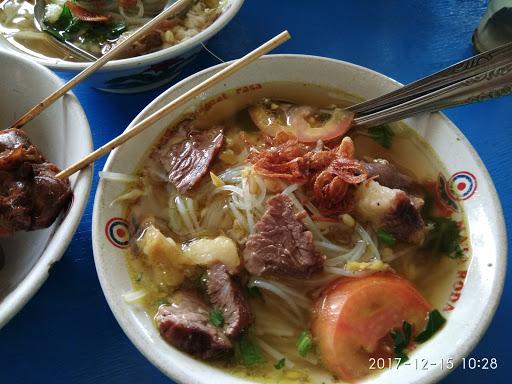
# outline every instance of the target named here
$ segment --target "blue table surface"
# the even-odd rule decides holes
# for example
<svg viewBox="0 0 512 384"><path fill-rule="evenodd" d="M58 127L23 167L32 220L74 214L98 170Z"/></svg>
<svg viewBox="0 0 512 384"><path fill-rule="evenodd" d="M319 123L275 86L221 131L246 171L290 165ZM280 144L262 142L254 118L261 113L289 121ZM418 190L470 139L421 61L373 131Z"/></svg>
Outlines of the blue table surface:
<svg viewBox="0 0 512 384"><path fill-rule="evenodd" d="M323 56L340 59L365 66L407 83L474 54L470 42L472 33L488 5L486 0L400 0L351 1L247 0L241 10L228 26L208 42L209 49L225 60L236 59L284 29L289 29L293 38L274 52L279 53L297 53ZM46 283L30 301L0 332L0 371L3 383L164 383L170 381L137 351L117 324L105 300L96 275L91 244L91 224L94 193L98 181L97 172L103 168L105 158L95 164L96 173L89 202L76 234L61 261L54 266ZM458 108L446 112L470 140L484 161L495 183L506 217L508 233L512 233L512 183L510 179L512 138L511 97ZM88 116L96 148L122 132L141 109L169 86L133 95L118 95L103 93L84 84L74 90ZM496 357L499 368L491 371L455 369L443 382L450 383L510 382L506 365L510 356L510 315L512 311L512 281L509 273L500 305L486 334L471 355L475 357ZM204 50L195 62L188 66L180 79L218 62Z"/></svg>

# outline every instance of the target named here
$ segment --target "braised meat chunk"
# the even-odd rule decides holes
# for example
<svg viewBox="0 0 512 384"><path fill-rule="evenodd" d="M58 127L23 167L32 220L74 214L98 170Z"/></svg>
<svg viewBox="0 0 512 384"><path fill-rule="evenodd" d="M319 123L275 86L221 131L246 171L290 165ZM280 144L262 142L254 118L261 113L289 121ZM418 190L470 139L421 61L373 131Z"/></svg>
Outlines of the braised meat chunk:
<svg viewBox="0 0 512 384"><path fill-rule="evenodd" d="M226 336L221 328L217 328L209 322L209 310L208 306L192 293L183 291L180 295L180 300L169 305L161 305L155 317L155 320L160 331L165 340L177 348L183 351L203 359L215 359L223 357L232 350L232 344Z"/></svg>
<svg viewBox="0 0 512 384"><path fill-rule="evenodd" d="M424 203L421 198L410 196L402 190L389 188L381 185L377 181L370 180L360 185L356 192L356 204L355 213L357 218L362 221L371 223L374 227L386 229L400 240L412 243L419 244L423 242L425 234L425 224L421 215L420 210Z"/></svg>
<svg viewBox="0 0 512 384"><path fill-rule="evenodd" d="M412 178L400 172L394 165L383 159L376 159L370 162L360 162L363 166L368 174L368 178L373 178L382 185L389 188L393 188L405 190L413 184Z"/></svg>
<svg viewBox="0 0 512 384"><path fill-rule="evenodd" d="M185 193L198 183L207 172L212 161L220 150L224 139L223 128L219 127L215 127L206 131L193 131L186 134L180 142L174 142L179 139L180 132L173 132L164 136L156 151L152 156L154 160L156 159L163 167L170 182L172 182L180 193Z"/></svg>
<svg viewBox="0 0 512 384"><path fill-rule="evenodd" d="M294 213L292 200L287 195L279 194L268 200L267 210L255 226L255 233L249 236L243 254L246 270L255 275L267 274L277 276L300 277L308 277L312 274L323 269L324 257L314 249L312 232L308 231L302 222L297 219Z"/></svg>
<svg viewBox="0 0 512 384"><path fill-rule="evenodd" d="M218 262L207 270L207 289L210 300L213 306L222 312L224 319L224 329L226 334L230 337L236 337L246 329L253 320L251 309L247 300L243 293L239 282L234 277L230 275L225 265Z"/></svg>
<svg viewBox="0 0 512 384"><path fill-rule="evenodd" d="M21 230L35 230L50 226L55 220L59 214L70 202L72 195L69 180L61 180L55 177L60 170L56 165L48 161L30 141L24 131L16 129L0 130L0 236L6 236Z"/></svg>

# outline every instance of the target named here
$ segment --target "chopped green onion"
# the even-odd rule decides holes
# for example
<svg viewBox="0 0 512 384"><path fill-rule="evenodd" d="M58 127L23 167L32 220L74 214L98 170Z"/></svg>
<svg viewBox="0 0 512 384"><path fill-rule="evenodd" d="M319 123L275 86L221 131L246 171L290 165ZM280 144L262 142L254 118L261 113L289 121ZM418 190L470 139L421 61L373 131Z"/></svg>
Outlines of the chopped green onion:
<svg viewBox="0 0 512 384"><path fill-rule="evenodd" d="M427 234L423 247L435 253L443 253L448 255L449 257L456 258L463 256L463 252L460 243L462 239L457 222L449 218L441 217L432 217L429 221L433 224L433 228Z"/></svg>
<svg viewBox="0 0 512 384"><path fill-rule="evenodd" d="M446 320L437 309L435 309L429 313L426 327L422 332L415 337L415 342L422 343L428 340L445 324Z"/></svg>
<svg viewBox="0 0 512 384"><path fill-rule="evenodd" d="M298 351L301 356L305 357L311 350L313 346L313 339L311 334L307 331L303 331L298 338L296 346Z"/></svg>
<svg viewBox="0 0 512 384"><path fill-rule="evenodd" d="M402 325L402 330L390 330L390 336L393 342L393 348L395 357L400 359L399 365L409 360L409 358L405 350L408 346L410 342L412 329L411 324L406 321L404 321Z"/></svg>
<svg viewBox="0 0 512 384"><path fill-rule="evenodd" d="M376 234L379 241L389 246L394 246L396 243L396 239L394 235L384 229L379 229Z"/></svg>
<svg viewBox="0 0 512 384"><path fill-rule="evenodd" d="M222 312L218 309L213 309L210 314L209 319L212 324L216 327L219 327L223 325L224 321L224 317Z"/></svg>
<svg viewBox="0 0 512 384"><path fill-rule="evenodd" d="M385 148L390 149L392 145L392 139L394 134L391 128L387 125L381 125L383 126L372 127L368 129L368 133L373 140Z"/></svg>
<svg viewBox="0 0 512 384"><path fill-rule="evenodd" d="M250 334L246 333L241 336L235 344L235 356L236 360L246 366L251 366L265 362L263 355L259 347Z"/></svg>
<svg viewBox="0 0 512 384"><path fill-rule="evenodd" d="M274 365L275 369L282 369L285 365L286 360L287 359L283 358L281 359Z"/></svg>
<svg viewBox="0 0 512 384"><path fill-rule="evenodd" d="M143 276L143 272L139 272L136 277L135 280L136 282L140 282L142 280Z"/></svg>

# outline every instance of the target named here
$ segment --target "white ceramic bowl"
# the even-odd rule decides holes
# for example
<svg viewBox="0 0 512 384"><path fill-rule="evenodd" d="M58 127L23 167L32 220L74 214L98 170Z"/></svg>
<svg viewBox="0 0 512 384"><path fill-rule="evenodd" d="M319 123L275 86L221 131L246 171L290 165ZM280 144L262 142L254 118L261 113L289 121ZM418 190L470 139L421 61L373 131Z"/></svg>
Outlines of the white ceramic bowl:
<svg viewBox="0 0 512 384"><path fill-rule="evenodd" d="M89 77L86 82L94 88L116 93L129 93L140 92L155 88L171 81L178 75L184 67L192 61L202 48L202 44L219 32L237 13L245 0L224 0L221 6L221 14L212 24L198 34L174 46L141 56L118 60L114 60L108 63ZM54 70L69 72L80 72L89 64L85 63L76 63L60 60L39 58L25 53L8 42L4 37L0 35L0 50L7 50L29 58Z"/></svg>
<svg viewBox="0 0 512 384"><path fill-rule="evenodd" d="M450 176L462 171L474 177L476 190L462 203L466 211L473 256L468 271L457 271L451 278L452 292L447 292L445 297L447 324L434 338L411 354L412 362L424 359L438 365L427 370L416 369L414 365L401 367L397 370L388 370L366 381L373 383L434 383L448 373L446 363L450 358L456 364L472 350L485 331L493 315L501 294L506 268L506 237L503 216L493 184L480 158L460 131L442 114L436 113L408 119L407 123L429 142L443 161ZM114 222L122 226L123 211L119 206L110 207L110 202L123 191L121 185L101 181L95 197L92 234L95 261L100 281L107 300L121 327L138 349L155 365L168 376L181 383L240 383L247 382L192 358L167 344L160 336L150 317L139 307L126 304L120 295L132 289L120 243L115 243L105 237ZM228 99L233 96L228 90L237 89L241 92L250 92L266 82L281 81L312 84L339 89L368 99L398 88L400 84L385 76L360 66L325 58L295 55L277 55L262 58L229 79L207 91L190 104L172 113L133 140L111 153L103 170L127 173L132 173L145 155L147 148L171 122L193 106L197 107L206 100L225 91ZM152 110L173 99L220 69L222 65L201 72L177 84L152 102L131 124L138 122ZM466 280L460 277L467 273Z"/></svg>
<svg viewBox="0 0 512 384"><path fill-rule="evenodd" d="M0 328L26 304L47 278L52 265L61 258L79 223L89 195L92 178L92 169L88 168L70 178L74 197L68 211L60 217L50 228L29 232L20 232L10 237L0 239L0 244L5 254L5 264L0 270ZM92 150L92 140L88 121L80 104L73 94L68 93L24 127L31 140L48 159L62 168L75 162ZM2 129L6 128L37 103L61 86L63 82L48 69L41 65L11 53L0 52L0 68L10 75L0 77L0 112Z"/></svg>

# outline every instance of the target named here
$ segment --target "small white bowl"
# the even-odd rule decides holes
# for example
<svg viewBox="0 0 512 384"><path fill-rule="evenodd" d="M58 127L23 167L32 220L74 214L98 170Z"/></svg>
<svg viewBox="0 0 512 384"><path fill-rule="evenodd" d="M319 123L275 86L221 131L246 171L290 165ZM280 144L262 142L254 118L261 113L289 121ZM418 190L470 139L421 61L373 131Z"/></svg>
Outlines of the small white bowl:
<svg viewBox="0 0 512 384"><path fill-rule="evenodd" d="M204 43L225 27L228 22L236 15L245 0L224 0L221 5L221 12L219 16L212 24L196 35L176 45L144 55L120 60L114 60L106 64L88 78L86 82L93 87L104 91L116 93L131 93L140 92L152 89L171 81L192 61L201 50ZM29 58L54 70L68 72L80 72L90 64L69 62L58 59L45 59L27 54L13 45L2 36L0 36L0 50L6 50Z"/></svg>
<svg viewBox="0 0 512 384"><path fill-rule="evenodd" d="M487 328L501 296L506 268L506 237L503 215L493 183L480 158L461 132L443 114L435 113L407 119L407 123L429 142L443 162L449 175L464 175L473 177L474 183L462 203L467 214L468 230L473 254L468 270L454 272L451 276L452 292L447 292L443 301L448 319L445 327L430 341L410 354L411 360L422 364L422 359L435 365L426 370L418 369L414 364L383 372L364 381L370 383L436 383L449 372L447 365L451 361L455 366L472 350ZM166 375L181 383L206 383L240 384L246 381L192 358L169 345L160 336L150 317L140 307L127 304L120 295L132 289L122 248L124 239L116 241L108 237L113 224L123 226L123 212L120 206L110 206L110 202L123 191L122 185L101 181L97 190L94 207L92 232L94 256L99 279L110 307L124 331L139 350ZM275 55L262 58L219 85L215 86L187 105L172 113L134 139L111 153L105 165L104 171L133 173L144 157L148 148L169 124L177 119L183 112L199 106L205 101L224 92L224 96L215 99L227 103L233 95L229 90L236 89L237 93L256 92L263 83L279 81L317 85L341 90L366 98L374 97L398 88L400 84L386 76L356 65L326 58L296 55ZM180 82L153 101L131 124L135 124L150 113L210 76L224 66L220 65L203 71Z"/></svg>
<svg viewBox="0 0 512 384"><path fill-rule="evenodd" d="M50 228L28 232L19 232L7 238L0 238L0 244L5 254L5 264L0 270L0 328L8 322L35 293L47 278L52 265L61 258L79 223L89 195L92 179L92 168L88 168L70 178L74 198L69 208ZM92 140L88 121L80 104L72 93L68 93L24 127L30 139L48 159L62 168L70 165L93 150ZM0 103L1 129L7 128L33 106L61 86L63 82L47 68L30 60L11 53L0 52L0 66L7 74L0 79Z"/></svg>

